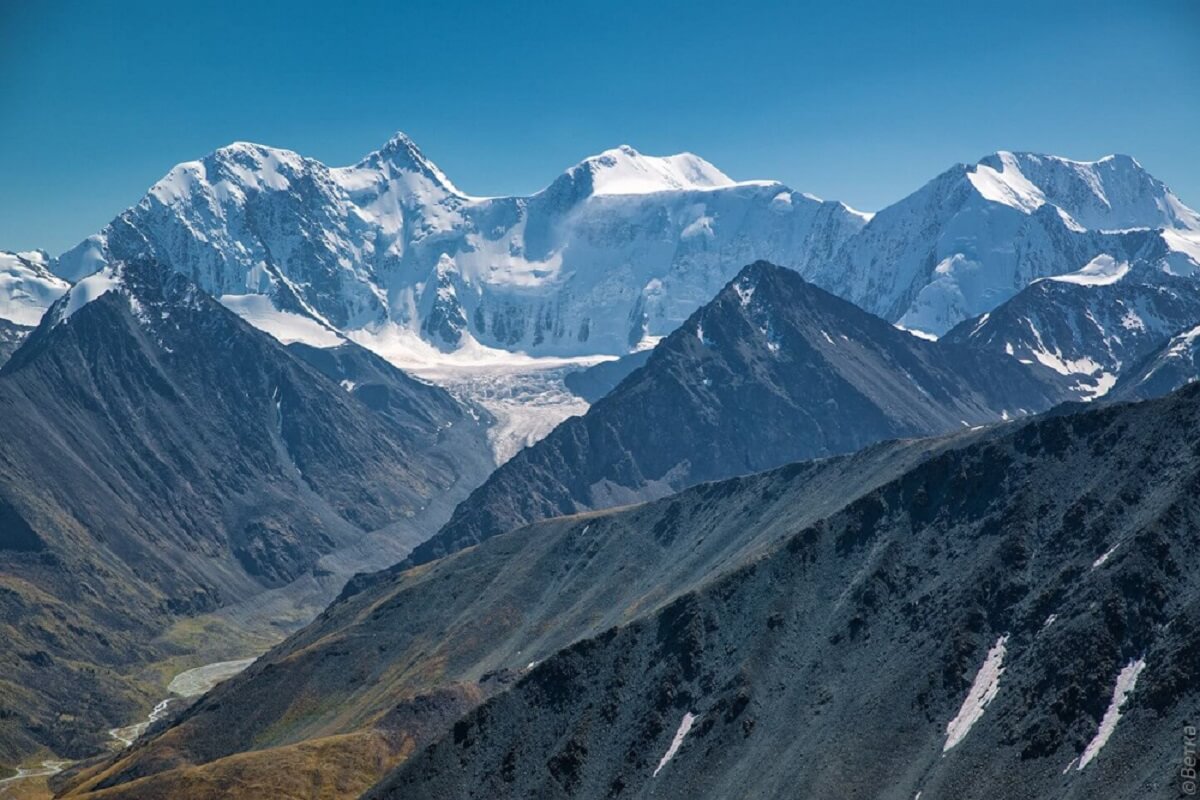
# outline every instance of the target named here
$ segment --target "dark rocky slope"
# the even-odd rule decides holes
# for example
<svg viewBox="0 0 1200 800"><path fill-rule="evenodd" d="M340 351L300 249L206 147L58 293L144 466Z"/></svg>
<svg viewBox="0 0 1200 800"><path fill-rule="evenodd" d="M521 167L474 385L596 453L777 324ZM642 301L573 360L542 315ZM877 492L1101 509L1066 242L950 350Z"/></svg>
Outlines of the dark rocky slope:
<svg viewBox="0 0 1200 800"><path fill-rule="evenodd" d="M940 450L981 434L966 432L954 439L886 443L851 456L789 466L769 473L693 488L675 497L634 508L545 521L487 541L478 546L406 572L336 602L318 618L185 714L173 727L75 785L79 795L103 790L103 797L215 798L211 785L235 785L245 799L274 797L237 778L249 771L259 776L258 786L272 786L264 776L326 784L336 775L364 790L394 764L449 729L452 717L440 728L429 720L451 708L464 710L509 685L535 662L576 641L665 606L681 593L754 558L799 527L808 525ZM294 753L304 749L336 749L356 770L318 764L296 765ZM362 765L361 753L387 753Z"/></svg>
<svg viewBox="0 0 1200 800"><path fill-rule="evenodd" d="M1112 391L1112 400L1127 401L1156 397L1194 382L1200 379L1200 324L1187 328L1168 339L1123 373Z"/></svg>
<svg viewBox="0 0 1200 800"><path fill-rule="evenodd" d="M1200 699L1200 577L1190 567L1200 554L1200 386L1191 386L1165 399L1063 413L998 429L968 445L939 453L815 524L796 525L775 549L654 612L575 644L538 664L512 687L460 721L437 744L417 754L366 798L655 798L818 797L943 800L982 798L1168 798L1180 796L1181 739ZM731 489L719 504L753 507L763 498ZM1121 711L1106 743L1098 736L1112 705ZM1121 704L1117 678L1139 675Z"/></svg>
<svg viewBox="0 0 1200 800"><path fill-rule="evenodd" d="M393 377L388 413L380 413L201 292L183 276L149 261L132 261L87 279L59 301L0 371L0 680L0 762L46 747L68 758L88 755L105 741L104 729L136 718L154 698L128 678L137 667L179 649L155 640L172 621L215 610L315 572L321 559L383 527L412 526L436 497L466 490L483 475L487 441L472 416L439 389ZM442 520L406 533L414 541Z"/></svg>
<svg viewBox="0 0 1200 800"><path fill-rule="evenodd" d="M602 362L568 374L564 377L564 383L572 392L590 403L595 403L610 392L628 376L648 362L653 350L642 350L621 357L615 360Z"/></svg>

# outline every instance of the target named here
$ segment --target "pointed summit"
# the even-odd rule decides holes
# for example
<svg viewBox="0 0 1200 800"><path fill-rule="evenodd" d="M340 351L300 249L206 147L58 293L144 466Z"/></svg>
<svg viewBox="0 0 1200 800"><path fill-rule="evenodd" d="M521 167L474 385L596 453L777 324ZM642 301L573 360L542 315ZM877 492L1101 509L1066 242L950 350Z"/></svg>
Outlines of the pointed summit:
<svg viewBox="0 0 1200 800"><path fill-rule="evenodd" d="M438 166L428 159L412 139L402 131L398 131L377 151L369 155L356 165L355 169L369 168L391 173L399 172L419 175L429 180L451 194L461 197L468 196L458 189Z"/></svg>

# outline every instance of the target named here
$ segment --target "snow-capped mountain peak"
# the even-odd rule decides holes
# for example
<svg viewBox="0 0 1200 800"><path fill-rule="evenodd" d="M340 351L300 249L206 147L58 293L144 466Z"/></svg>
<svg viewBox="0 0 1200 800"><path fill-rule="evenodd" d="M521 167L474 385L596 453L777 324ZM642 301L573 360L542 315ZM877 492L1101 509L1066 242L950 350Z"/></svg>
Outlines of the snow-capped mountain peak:
<svg viewBox="0 0 1200 800"><path fill-rule="evenodd" d="M708 161L694 154L686 152L668 156L647 156L628 145L621 145L585 159L565 172L573 182L588 180L590 184L589 194L594 196L617 195L638 195L668 192L706 190L731 187L739 184ZM751 186L773 183L769 181L747 181Z"/></svg>
<svg viewBox="0 0 1200 800"><path fill-rule="evenodd" d="M261 191L267 189L282 191L290 188L290 178L306 168L306 159L293 151L240 141L217 149L200 160L184 162L172 168L169 173L151 187L149 195L164 205L187 201L196 191L210 187L220 200L227 200L231 195L236 199L241 199L247 189Z"/></svg>
<svg viewBox="0 0 1200 800"><path fill-rule="evenodd" d="M736 265L767 257L804 271L811 263L826 262L867 220L843 205L806 197L772 181L737 182L692 153L653 158L624 145L585 159L535 195L485 198L464 195L404 134L396 134L386 145L350 167L333 168L286 150L239 142L177 167L109 227L61 256L56 273L76 281L112 262L144 254L189 276L207 291L257 324L268 318L263 303L238 300L245 295L264 296L277 312L312 317L321 328L383 336L385 329L423 338L441 348L471 344L541 355L622 354L643 341L670 332L729 279ZM137 235L114 235L126 226Z"/></svg>
<svg viewBox="0 0 1200 800"><path fill-rule="evenodd" d="M470 345L541 355L622 354L672 330L732 278L733 265L767 259L786 264L822 287L904 327L936 335L996 307L1037 279L1077 272L1076 280L1108 279L1117 273L1085 267L1104 254L1117 265L1142 259L1147 236L1160 236L1167 244L1155 258L1176 275L1191 275L1200 263L1200 218L1129 156L1112 156L1090 162L1002 150L971 165L957 165L877 216L858 213L839 203L823 202L771 181L736 181L694 153L650 157L625 144L584 159L532 196L480 198L465 195L402 132L352 167L333 168L286 150L239 142L177 167L121 218L138 236L117 242L108 228L61 257L54 271L75 281L109 263L145 252L187 275L231 307L264 309L234 298L261 294L279 312L313 318L322 330L378 332L390 328L452 350Z"/></svg>
<svg viewBox="0 0 1200 800"><path fill-rule="evenodd" d="M984 159L972 168L968 168L967 179L984 198L1030 213L1045 203L1045 197L1042 191L1024 176L1013 153L1003 151Z"/></svg>
<svg viewBox="0 0 1200 800"><path fill-rule="evenodd" d="M371 171L395 178L399 172L419 176L449 194L462 198L468 198L467 194L461 191L434 162L429 159L409 136L402 132L397 132L383 147L367 156L353 167L335 171L347 177L356 172Z"/></svg>
<svg viewBox="0 0 1200 800"><path fill-rule="evenodd" d="M1030 213L1045 203L1053 204L1083 228L1097 230L1121 230L1135 228L1162 228L1200 230L1200 214L1184 205L1165 185L1147 172L1136 159L1126 155L1109 155L1094 161L1079 161L1036 153L999 151L982 159L973 167L968 167L967 178L984 198Z"/></svg>
<svg viewBox="0 0 1200 800"><path fill-rule="evenodd" d="M993 310L1035 280L1074 273L1073 281L1118 280L1116 265L1152 257L1159 267L1180 275L1192 275L1198 262L1200 217L1130 156L1115 155L1088 162L1026 152L999 151L972 165L961 164L946 171L909 196L876 214L814 280L849 300L908 329L941 335L962 321ZM1146 244L1152 237L1159 237L1166 246ZM1109 260L1093 263L1102 254Z"/></svg>

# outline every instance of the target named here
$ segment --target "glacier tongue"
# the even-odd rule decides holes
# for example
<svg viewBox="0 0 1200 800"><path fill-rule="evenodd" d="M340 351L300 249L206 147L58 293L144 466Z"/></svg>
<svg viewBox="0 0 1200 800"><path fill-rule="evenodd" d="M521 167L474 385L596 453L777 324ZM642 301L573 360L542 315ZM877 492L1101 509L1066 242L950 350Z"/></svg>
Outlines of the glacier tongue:
<svg viewBox="0 0 1200 800"><path fill-rule="evenodd" d="M536 357L521 353L512 353L480 344L468 335L457 349L449 351L440 350L408 329L391 324L350 332L348 337L412 375L444 388L469 407L480 407L494 418L487 435L497 464L502 464L523 448L540 440L566 418L585 414L590 404L566 388L564 378L568 373L614 358L610 356Z"/></svg>

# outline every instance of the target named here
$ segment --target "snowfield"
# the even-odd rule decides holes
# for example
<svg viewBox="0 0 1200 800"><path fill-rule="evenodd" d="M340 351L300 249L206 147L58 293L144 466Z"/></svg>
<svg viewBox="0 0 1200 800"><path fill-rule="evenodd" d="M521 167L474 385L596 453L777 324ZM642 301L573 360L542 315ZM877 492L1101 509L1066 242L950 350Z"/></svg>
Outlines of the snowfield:
<svg viewBox="0 0 1200 800"><path fill-rule="evenodd" d="M1145 667L1144 658L1128 663L1121 671L1114 686L1112 698L1096 733L1085 749L1078 762L1077 771L1082 771L1101 751L1115 730L1121 715L1121 710L1129 695L1134 691L1139 676Z"/></svg>
<svg viewBox="0 0 1200 800"><path fill-rule="evenodd" d="M1007 636L1001 636L989 651L973 682L972 686L958 713L946 726L947 739L943 747L943 753L947 752L961 742L982 716L986 708L996 696L999 690L1000 678L1004 670L1003 662L1006 654Z"/></svg>

